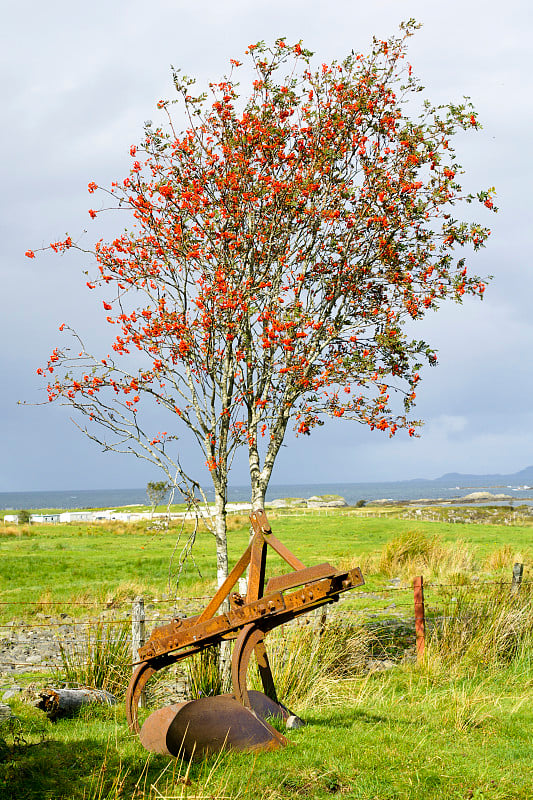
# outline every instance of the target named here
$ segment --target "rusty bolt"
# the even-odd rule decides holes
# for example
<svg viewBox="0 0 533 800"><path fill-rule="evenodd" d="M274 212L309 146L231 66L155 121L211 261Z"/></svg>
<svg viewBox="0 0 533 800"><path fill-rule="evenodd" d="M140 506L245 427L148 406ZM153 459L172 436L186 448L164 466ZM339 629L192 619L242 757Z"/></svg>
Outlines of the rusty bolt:
<svg viewBox="0 0 533 800"><path fill-rule="evenodd" d="M242 606L244 603L244 598L237 592L232 592L230 596L230 603L235 606Z"/></svg>

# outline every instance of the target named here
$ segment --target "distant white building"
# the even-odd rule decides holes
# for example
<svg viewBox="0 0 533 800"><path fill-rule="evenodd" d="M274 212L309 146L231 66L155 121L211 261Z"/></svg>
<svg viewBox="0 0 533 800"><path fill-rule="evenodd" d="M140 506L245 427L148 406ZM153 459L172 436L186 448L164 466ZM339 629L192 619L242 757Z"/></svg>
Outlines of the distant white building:
<svg viewBox="0 0 533 800"><path fill-rule="evenodd" d="M65 523L78 522L89 521L93 521L94 517L93 513L89 511L68 511L60 513L58 522Z"/></svg>
<svg viewBox="0 0 533 800"><path fill-rule="evenodd" d="M43 514L32 514L30 517L30 523L49 523L51 524L60 522L60 514L45 513Z"/></svg>

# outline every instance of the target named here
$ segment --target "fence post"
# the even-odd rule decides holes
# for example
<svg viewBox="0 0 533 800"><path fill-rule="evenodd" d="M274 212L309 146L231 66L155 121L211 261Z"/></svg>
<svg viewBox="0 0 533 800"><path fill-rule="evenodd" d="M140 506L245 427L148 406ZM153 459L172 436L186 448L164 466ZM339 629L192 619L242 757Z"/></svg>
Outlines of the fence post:
<svg viewBox="0 0 533 800"><path fill-rule="evenodd" d="M314 616L314 628L317 634L320 636L323 634L327 623L327 605L323 605L315 609Z"/></svg>
<svg viewBox="0 0 533 800"><path fill-rule="evenodd" d="M415 627L416 637L416 644L417 660L421 660L425 649L425 613L424 602L423 579L422 575L414 578L413 584L414 596Z"/></svg>
<svg viewBox="0 0 533 800"><path fill-rule="evenodd" d="M520 590L523 574L523 563L515 563L513 567L512 574L511 595L516 595Z"/></svg>
<svg viewBox="0 0 533 800"><path fill-rule="evenodd" d="M136 597L133 602L132 611L132 660L135 664L139 660L138 650L145 644L145 610L143 597ZM140 695L139 705L144 708L146 705L146 695L144 691ZM133 670L137 669L134 665Z"/></svg>

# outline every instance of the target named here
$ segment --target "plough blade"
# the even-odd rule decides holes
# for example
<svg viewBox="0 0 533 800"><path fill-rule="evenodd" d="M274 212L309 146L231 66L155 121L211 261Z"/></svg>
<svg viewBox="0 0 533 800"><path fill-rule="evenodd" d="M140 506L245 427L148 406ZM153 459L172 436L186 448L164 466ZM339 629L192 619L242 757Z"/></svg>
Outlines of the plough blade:
<svg viewBox="0 0 533 800"><path fill-rule="evenodd" d="M152 713L145 721L140 732L141 743L149 751L189 759L217 753L224 749L238 751L263 751L276 749L287 744L286 738L266 721L275 718L286 720L290 714L285 708L258 691L249 691L251 708L244 707L232 694L217 695L167 706Z"/></svg>

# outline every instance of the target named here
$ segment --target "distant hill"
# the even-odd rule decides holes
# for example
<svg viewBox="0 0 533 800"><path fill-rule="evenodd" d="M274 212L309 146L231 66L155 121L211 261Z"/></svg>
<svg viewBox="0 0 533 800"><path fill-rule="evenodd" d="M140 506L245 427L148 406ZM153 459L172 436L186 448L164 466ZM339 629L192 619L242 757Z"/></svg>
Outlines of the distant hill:
<svg viewBox="0 0 533 800"><path fill-rule="evenodd" d="M447 485L472 486L503 485L501 486L514 485L526 485L533 486L533 466L529 466L513 474L489 474L481 475L457 473L447 473L438 478L431 480L432 483L438 483Z"/></svg>

